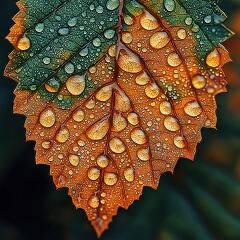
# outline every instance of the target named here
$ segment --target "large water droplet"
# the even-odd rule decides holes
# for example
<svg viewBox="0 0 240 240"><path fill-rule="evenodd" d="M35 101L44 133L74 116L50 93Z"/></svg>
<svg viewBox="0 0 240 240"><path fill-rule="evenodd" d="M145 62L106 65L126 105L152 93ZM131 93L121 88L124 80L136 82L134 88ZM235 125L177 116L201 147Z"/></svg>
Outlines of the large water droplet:
<svg viewBox="0 0 240 240"><path fill-rule="evenodd" d="M87 129L86 133L89 139L97 141L103 139L106 135L109 129L109 120L108 118L104 118L95 123L90 127Z"/></svg>
<svg viewBox="0 0 240 240"><path fill-rule="evenodd" d="M182 62L182 61L177 53L173 52L174 53L170 53L168 56L167 61L170 66L175 67L179 66Z"/></svg>
<svg viewBox="0 0 240 240"><path fill-rule="evenodd" d="M206 80L204 76L200 75L195 75L192 79L192 83L194 88L199 89L200 89L204 88L206 84Z"/></svg>
<svg viewBox="0 0 240 240"><path fill-rule="evenodd" d="M166 101L164 101L160 103L160 112L165 115L167 115L171 114L172 110L170 102Z"/></svg>
<svg viewBox="0 0 240 240"><path fill-rule="evenodd" d="M150 38L150 44L152 48L156 49L160 49L164 47L169 43L170 39L167 33L163 31L161 32L157 32L153 34Z"/></svg>
<svg viewBox="0 0 240 240"><path fill-rule="evenodd" d="M69 157L69 161L71 165L75 167L78 166L79 162L80 159L78 158L80 157L74 154L70 154Z"/></svg>
<svg viewBox="0 0 240 240"><path fill-rule="evenodd" d="M124 144L120 138L116 137L115 137L111 139L109 143L109 146L111 150L115 153L119 153L119 154L124 152L126 148Z"/></svg>
<svg viewBox="0 0 240 240"><path fill-rule="evenodd" d="M117 61L120 68L125 71L128 72L133 73L137 73L143 70L143 66L140 60L137 55L136 55L132 52L129 50L127 50L121 49L119 55L118 61Z"/></svg>
<svg viewBox="0 0 240 240"><path fill-rule="evenodd" d="M140 23L143 28L147 30L153 30L158 28L159 26L159 24L156 18L148 12L146 10L143 15L142 15L140 19Z"/></svg>
<svg viewBox="0 0 240 240"><path fill-rule="evenodd" d="M139 128L134 128L131 132L131 137L132 141L139 145L144 144L147 142L147 137L143 130Z"/></svg>
<svg viewBox="0 0 240 240"><path fill-rule="evenodd" d="M165 126L167 130L171 131L175 132L173 131L177 131L181 128L180 127L179 123L177 119L171 116L169 116L165 118L164 121L164 126Z"/></svg>
<svg viewBox="0 0 240 240"><path fill-rule="evenodd" d="M198 116L202 113L202 109L197 101L192 101L188 103L184 106L184 110L186 114L192 117L194 117Z"/></svg>
<svg viewBox="0 0 240 240"><path fill-rule="evenodd" d="M65 143L68 139L70 135L69 130L68 131L67 127L62 127L59 132L58 132L56 136L56 140L61 143Z"/></svg>
<svg viewBox="0 0 240 240"><path fill-rule="evenodd" d="M108 172L104 174L104 183L109 186L112 186L116 184L118 179L117 174Z"/></svg>
<svg viewBox="0 0 240 240"><path fill-rule="evenodd" d="M56 120L56 117L54 112L53 109L49 108L45 110L40 114L40 116L39 121L40 123L43 127L47 127L48 128L53 126Z"/></svg>
<svg viewBox="0 0 240 240"><path fill-rule="evenodd" d="M79 76L81 75L75 75L68 78L68 80L66 82L66 86L69 92L73 95L79 95L84 92L85 86L85 75Z"/></svg>
<svg viewBox="0 0 240 240"><path fill-rule="evenodd" d="M24 36L22 37L18 40L17 45L18 49L22 50L24 51L29 49L31 45L30 39L28 37Z"/></svg>
<svg viewBox="0 0 240 240"><path fill-rule="evenodd" d="M138 158L143 161L147 161L150 160L151 157L149 148L140 148L139 150L138 148L137 154Z"/></svg>
<svg viewBox="0 0 240 240"><path fill-rule="evenodd" d="M109 158L108 157L104 155L99 155L101 156L98 156L96 161L97 161L98 166L102 168L106 168L108 166L109 162Z"/></svg>
<svg viewBox="0 0 240 240"><path fill-rule="evenodd" d="M88 169L88 175L89 179L94 181L98 179L100 176L100 170L99 169L95 167L92 167Z"/></svg>
<svg viewBox="0 0 240 240"><path fill-rule="evenodd" d="M206 64L211 67L218 67L220 65L221 61L220 53L219 53L217 49L215 49L207 55L206 60Z"/></svg>
<svg viewBox="0 0 240 240"><path fill-rule="evenodd" d="M98 208L100 203L99 198L96 196L94 195L90 197L88 201L89 206L93 208Z"/></svg>
<svg viewBox="0 0 240 240"><path fill-rule="evenodd" d="M175 7L175 5L176 5L174 0L164 0L164 6L166 10L170 12L174 11Z"/></svg>
<svg viewBox="0 0 240 240"><path fill-rule="evenodd" d="M129 182L133 182L135 178L134 172L133 168L130 167L124 170L124 175L125 179Z"/></svg>

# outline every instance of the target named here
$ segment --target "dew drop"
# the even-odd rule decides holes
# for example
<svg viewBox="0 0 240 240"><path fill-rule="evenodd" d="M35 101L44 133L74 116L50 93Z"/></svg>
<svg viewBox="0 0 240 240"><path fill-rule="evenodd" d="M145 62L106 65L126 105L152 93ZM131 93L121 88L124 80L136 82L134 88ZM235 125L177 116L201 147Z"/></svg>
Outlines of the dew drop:
<svg viewBox="0 0 240 240"><path fill-rule="evenodd" d="M115 99L115 105L114 107L116 111L122 112L126 112L130 110L131 106L131 104L129 98L122 92L118 92L117 94L116 92Z"/></svg>
<svg viewBox="0 0 240 240"><path fill-rule="evenodd" d="M44 86L45 86L46 90L49 92L54 93L58 92L58 91L60 87L60 83L58 79L56 78L52 78L50 79L46 82Z"/></svg>
<svg viewBox="0 0 240 240"><path fill-rule="evenodd" d="M85 75L75 75L71 76L71 77L67 79L66 84L67 89L71 94L77 96L75 95L79 95L82 94L85 88Z"/></svg>
<svg viewBox="0 0 240 240"><path fill-rule="evenodd" d="M85 115L84 111L79 109L80 110L78 110L73 113L73 117L74 121L79 122L83 121L85 116Z"/></svg>
<svg viewBox="0 0 240 240"><path fill-rule="evenodd" d="M119 0L108 0L106 6L108 10L116 10L114 9L118 8L119 4Z"/></svg>
<svg viewBox="0 0 240 240"><path fill-rule="evenodd" d="M157 97L159 95L160 91L160 90L156 83L154 82L146 86L145 91L146 96L152 99Z"/></svg>
<svg viewBox="0 0 240 240"><path fill-rule="evenodd" d="M104 155L99 155L101 156L98 156L96 161L97 161L98 166L102 168L106 168L108 166L109 162L109 158L108 157Z"/></svg>
<svg viewBox="0 0 240 240"><path fill-rule="evenodd" d="M140 60L137 55L136 55L132 52L129 49L128 51L123 49L121 49L119 54L119 58L118 58L117 62L120 68L125 71L131 73L137 73L143 70L143 66Z"/></svg>
<svg viewBox="0 0 240 240"><path fill-rule="evenodd" d="M106 86L102 88L96 93L96 99L100 101L105 102L109 100L111 98L112 94L112 86Z"/></svg>
<svg viewBox="0 0 240 240"><path fill-rule="evenodd" d="M171 116L169 116L165 118L164 121L164 125L167 130L174 132L174 131L178 131L180 128L180 127L179 123L177 119Z"/></svg>
<svg viewBox="0 0 240 240"><path fill-rule="evenodd" d="M59 132L58 132L56 136L56 140L60 143L65 143L68 139L70 135L69 130L68 131L67 127L62 127Z"/></svg>
<svg viewBox="0 0 240 240"><path fill-rule="evenodd" d="M220 55L217 49L215 49L207 55L206 60L206 64L211 67L218 67L220 65L221 59Z"/></svg>
<svg viewBox="0 0 240 240"><path fill-rule="evenodd" d="M97 141L103 139L106 135L109 129L109 120L108 118L104 118L95 123L87 129L86 134L87 135L89 139Z"/></svg>
<svg viewBox="0 0 240 240"><path fill-rule="evenodd" d="M180 29L177 31L177 35L179 39L184 40L187 36L186 30L184 29Z"/></svg>
<svg viewBox="0 0 240 240"><path fill-rule="evenodd" d="M51 146L51 142L49 141L43 141L41 145L42 145L42 148L47 149L49 149Z"/></svg>
<svg viewBox="0 0 240 240"><path fill-rule="evenodd" d="M131 132L131 138L134 143L141 145L141 144L145 144L147 141L147 137L143 130L139 128L134 128Z"/></svg>
<svg viewBox="0 0 240 240"><path fill-rule="evenodd" d="M132 112L128 114L127 117L128 122L132 125L134 125L134 126L139 124L139 118L137 114L133 112Z"/></svg>
<svg viewBox="0 0 240 240"><path fill-rule="evenodd" d="M68 26L70 27L74 27L77 23L77 19L78 18L74 17L68 20Z"/></svg>
<svg viewBox="0 0 240 240"><path fill-rule="evenodd" d="M18 48L19 49L21 50L24 51L29 49L31 45L30 39L28 37L24 36L22 37L18 40L17 46Z"/></svg>
<svg viewBox="0 0 240 240"><path fill-rule="evenodd" d="M202 113L202 109L197 101L192 101L188 103L184 106L184 110L186 114L192 117L194 117L198 116Z"/></svg>
<svg viewBox="0 0 240 240"><path fill-rule="evenodd" d="M145 11L143 15L142 15L140 19L140 23L143 28L147 30L153 30L158 28L159 26L159 24L156 18L149 13L150 12Z"/></svg>
<svg viewBox="0 0 240 240"><path fill-rule="evenodd" d="M137 76L135 80L138 85L142 86L147 84L150 80L150 78L148 74L144 71L145 72L143 72L138 75Z"/></svg>
<svg viewBox="0 0 240 240"><path fill-rule="evenodd" d="M204 88L206 84L206 80L204 76L200 75L195 75L192 79L192 83L194 88L199 89L200 89Z"/></svg>
<svg viewBox="0 0 240 240"><path fill-rule="evenodd" d="M186 144L186 142L184 138L185 137L179 136L175 136L174 139L174 145L177 147L181 149L185 148Z"/></svg>
<svg viewBox="0 0 240 240"><path fill-rule="evenodd" d="M151 156L150 157L150 152L149 148L140 148L139 150L138 148L137 154L138 158L143 161L147 161L150 160Z"/></svg>
<svg viewBox="0 0 240 240"><path fill-rule="evenodd" d="M167 115L171 114L172 110L170 102L166 101L164 101L160 103L160 112L165 115Z"/></svg>
<svg viewBox="0 0 240 240"><path fill-rule="evenodd" d="M44 110L40 115L39 121L42 126L45 127L49 128L53 126L56 120L56 117L54 112L51 108L47 108L49 109Z"/></svg>
<svg viewBox="0 0 240 240"><path fill-rule="evenodd" d="M121 113L114 113L113 118L113 122L112 131L119 132L120 132L126 128L127 126L127 122L125 118L123 117Z"/></svg>
<svg viewBox="0 0 240 240"><path fill-rule="evenodd" d="M111 139L109 143L109 146L112 151L112 152L117 153L119 154L124 152L126 148L124 144L120 138L116 137L115 137Z"/></svg>
<svg viewBox="0 0 240 240"><path fill-rule="evenodd" d="M98 179L100 176L100 170L99 169L95 167L92 167L88 169L88 177L89 179L94 181Z"/></svg>
<svg viewBox="0 0 240 240"><path fill-rule="evenodd" d="M108 172L104 174L104 183L109 186L112 186L116 184L118 179L117 174Z"/></svg>
<svg viewBox="0 0 240 240"><path fill-rule="evenodd" d="M129 182L133 182L135 178L134 172L133 168L130 167L125 170L124 171L124 175L125 179Z"/></svg>
<svg viewBox="0 0 240 240"><path fill-rule="evenodd" d="M152 48L156 49L160 49L164 47L169 43L170 39L167 33L163 31L161 32L157 32L153 34L150 38L150 44Z"/></svg>
<svg viewBox="0 0 240 240"><path fill-rule="evenodd" d="M69 33L69 28L62 28L58 29L58 31L59 35L63 35L62 36L70 34Z"/></svg>
<svg viewBox="0 0 240 240"><path fill-rule="evenodd" d="M90 197L88 201L89 206L93 208L98 208L100 204L99 199L97 196L94 195Z"/></svg>
<svg viewBox="0 0 240 240"><path fill-rule="evenodd" d="M68 159L69 159L70 164L75 167L79 165L79 160L80 162L79 156L78 156L74 154L70 154Z"/></svg>
<svg viewBox="0 0 240 240"><path fill-rule="evenodd" d="M177 53L173 52L174 53L170 53L168 56L167 61L170 66L175 67L179 66L182 62L182 61Z"/></svg>
<svg viewBox="0 0 240 240"><path fill-rule="evenodd" d="M44 29L44 23L38 23L35 27L36 32L41 33Z"/></svg>
<svg viewBox="0 0 240 240"><path fill-rule="evenodd" d="M123 32L122 35L122 41L127 44L131 43L133 39L133 37L131 33L129 32Z"/></svg>
<svg viewBox="0 0 240 240"><path fill-rule="evenodd" d="M115 33L115 31L111 29L109 29L105 31L104 34L105 38L108 39L112 39L114 37Z"/></svg>
<svg viewBox="0 0 240 240"><path fill-rule="evenodd" d="M166 10L170 12L174 11L175 7L175 1L173 0L164 0L164 6Z"/></svg>

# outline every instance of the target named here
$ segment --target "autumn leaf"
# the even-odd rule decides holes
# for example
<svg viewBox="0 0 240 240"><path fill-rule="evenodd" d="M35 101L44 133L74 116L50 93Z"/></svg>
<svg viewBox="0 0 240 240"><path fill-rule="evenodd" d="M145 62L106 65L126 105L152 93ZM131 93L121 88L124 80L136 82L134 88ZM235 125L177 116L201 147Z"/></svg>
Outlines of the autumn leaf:
<svg viewBox="0 0 240 240"><path fill-rule="evenodd" d="M14 112L26 115L25 123L27 140L36 141L36 163L50 165L50 172L57 187L67 187L74 204L78 208L84 208L99 237L108 226L119 207L127 208L141 195L144 185L157 189L161 174L167 171L173 171L178 159L182 157L193 159L197 144L201 139L201 127L216 127L216 111L215 95L226 91L225 87L226 83L222 67L229 59L227 52L221 44L233 34L223 24L226 17L217 5L219 1L187 0L97 0L51 0L46 1L24 0L18 2L19 12L14 18L15 23L7 38L15 46L4 74L18 81L14 108Z"/></svg>

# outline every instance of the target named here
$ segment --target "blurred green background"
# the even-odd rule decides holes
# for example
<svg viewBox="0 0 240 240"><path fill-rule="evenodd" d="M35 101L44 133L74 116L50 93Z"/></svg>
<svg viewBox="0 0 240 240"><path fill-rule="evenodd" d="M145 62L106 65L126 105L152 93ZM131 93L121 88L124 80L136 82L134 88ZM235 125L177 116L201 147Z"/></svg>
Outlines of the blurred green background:
<svg viewBox="0 0 240 240"><path fill-rule="evenodd" d="M127 211L121 210L101 239L106 240L130 240L135 239L142 240L209 239L240 239L240 0L223 0L220 4L229 17L226 24L237 33L232 39L227 41L225 45L229 50L234 62L227 65L225 69L229 83L229 93L218 97L218 131L203 129L203 142L199 145L194 163L184 159L180 160L173 175L167 173L162 176L158 190L145 189L140 201L135 202ZM24 117L12 114L13 93L16 83L2 76L4 68L7 62L7 56L13 47L4 39L13 23L11 19L17 11L15 0L2 0L0 9L1 25L0 65L1 69L0 92L0 225L0 240L95 240L96 236L87 219L83 210L76 211L65 189L56 191L47 166L36 166L34 162L34 142L25 143Z"/></svg>

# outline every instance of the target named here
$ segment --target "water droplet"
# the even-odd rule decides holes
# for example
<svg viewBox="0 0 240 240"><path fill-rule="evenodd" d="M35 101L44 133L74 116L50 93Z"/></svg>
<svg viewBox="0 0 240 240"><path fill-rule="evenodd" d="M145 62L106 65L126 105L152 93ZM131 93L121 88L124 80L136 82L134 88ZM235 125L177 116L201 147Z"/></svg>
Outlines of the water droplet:
<svg viewBox="0 0 240 240"><path fill-rule="evenodd" d="M99 38L95 38L93 41L93 45L96 47L99 47L101 44L101 40Z"/></svg>
<svg viewBox="0 0 240 240"><path fill-rule="evenodd" d="M68 26L70 27L74 27L77 23L77 19L78 18L74 17L68 20Z"/></svg>
<svg viewBox="0 0 240 240"><path fill-rule="evenodd" d="M177 53L173 52L174 53L170 53L168 56L167 61L170 66L175 67L179 66L182 62L182 61Z"/></svg>
<svg viewBox="0 0 240 240"><path fill-rule="evenodd" d="M147 97L148 95L148 97L153 99L154 98L155 98L159 95L160 91L160 90L156 83L154 82L152 83L147 85L145 89L145 93Z"/></svg>
<svg viewBox="0 0 240 240"><path fill-rule="evenodd" d="M181 128L180 127L179 123L177 119L171 116L169 116L165 118L164 121L164 125L167 130L171 131L175 132L173 131L177 131Z"/></svg>
<svg viewBox="0 0 240 240"><path fill-rule="evenodd" d="M156 49L160 49L164 47L169 43L170 39L167 33L163 31L159 32L157 32L153 34L150 38L150 44L152 48Z"/></svg>
<svg viewBox="0 0 240 240"><path fill-rule="evenodd" d="M206 84L206 80L204 76L200 75L195 75L192 79L192 83L194 88L199 89L200 89L204 88Z"/></svg>
<svg viewBox="0 0 240 240"><path fill-rule="evenodd" d="M206 60L206 64L211 67L217 67L219 66L221 62L221 58L219 53L217 49L215 49L207 55Z"/></svg>
<svg viewBox="0 0 240 240"><path fill-rule="evenodd" d="M139 150L138 148L137 154L138 158L143 161L147 161L150 160L151 157L149 148L140 148Z"/></svg>
<svg viewBox="0 0 240 240"><path fill-rule="evenodd" d="M85 116L84 111L79 109L80 110L75 111L73 114L73 118L76 122L80 122L83 121Z"/></svg>
<svg viewBox="0 0 240 240"><path fill-rule="evenodd" d="M119 154L124 152L125 150L126 149L124 144L120 138L116 137L115 137L111 139L109 143L109 146L111 150L115 153L119 153Z"/></svg>
<svg viewBox="0 0 240 240"><path fill-rule="evenodd" d="M50 64L51 60L49 57L44 57L43 59L43 63L47 65Z"/></svg>
<svg viewBox="0 0 240 240"><path fill-rule="evenodd" d="M186 25L190 25L189 26L193 23L193 19L190 17L186 17L185 21Z"/></svg>
<svg viewBox="0 0 240 240"><path fill-rule="evenodd" d="M86 146L84 145L86 144L85 141L81 140L77 140L79 141L77 142L80 147Z"/></svg>
<svg viewBox="0 0 240 240"><path fill-rule="evenodd" d="M108 157L104 155L99 155L101 156L98 156L96 161L97 161L98 166L102 168L106 168L108 166L109 162L109 158Z"/></svg>
<svg viewBox="0 0 240 240"><path fill-rule="evenodd" d="M35 27L36 32L41 33L44 29L44 23L38 23Z"/></svg>
<svg viewBox="0 0 240 240"><path fill-rule="evenodd" d="M42 144L41 144L44 149L49 149L51 146L51 142L49 141L43 141Z"/></svg>
<svg viewBox="0 0 240 240"><path fill-rule="evenodd" d="M187 33L185 29L179 29L177 32L177 34L178 38L182 40L186 38L187 37Z"/></svg>
<svg viewBox="0 0 240 240"><path fill-rule="evenodd" d="M212 18L210 15L204 17L204 22L209 24L210 22L211 24Z"/></svg>
<svg viewBox="0 0 240 240"><path fill-rule="evenodd" d="M87 56L89 51L88 48L89 47L86 47L79 52L80 56L85 57L83 56Z"/></svg>
<svg viewBox="0 0 240 240"><path fill-rule="evenodd" d="M95 99L90 99L90 100L86 102L85 106L87 107L85 108L92 109L94 108L96 104Z"/></svg>
<svg viewBox="0 0 240 240"><path fill-rule="evenodd" d="M108 10L116 10L114 9L118 8L119 4L119 0L108 0L106 6Z"/></svg>
<svg viewBox="0 0 240 240"><path fill-rule="evenodd" d="M129 32L123 32L122 35L122 41L127 44L131 43L133 39L132 34Z"/></svg>
<svg viewBox="0 0 240 240"><path fill-rule="evenodd" d="M109 29L105 31L104 34L105 38L110 39L112 39L114 37L115 33L115 31L111 29Z"/></svg>
<svg viewBox="0 0 240 240"><path fill-rule="evenodd" d="M132 25L134 22L133 18L131 16L124 14L123 19L124 17L124 22L128 25Z"/></svg>
<svg viewBox="0 0 240 240"><path fill-rule="evenodd" d="M48 128L53 126L56 120L55 114L53 110L51 108L47 108L49 109L44 110L40 115L39 121L40 123L43 127L47 127Z"/></svg>
<svg viewBox="0 0 240 240"><path fill-rule="evenodd" d="M160 112L165 115L167 115L171 114L172 110L170 102L166 101L164 101L160 103Z"/></svg>
<svg viewBox="0 0 240 240"><path fill-rule="evenodd" d="M147 137L143 130L139 128L134 128L131 132L131 137L132 141L139 145L144 144L147 142Z"/></svg>
<svg viewBox="0 0 240 240"><path fill-rule="evenodd" d="M79 156L78 156L74 154L70 154L69 157L69 161L71 165L75 167L79 165L79 160L80 162Z"/></svg>
<svg viewBox="0 0 240 240"><path fill-rule="evenodd" d="M202 109L197 101L190 101L192 102L188 102L184 107L184 110L186 114L192 117L194 117L198 116L202 113Z"/></svg>
<svg viewBox="0 0 240 240"><path fill-rule="evenodd" d="M99 200L100 199L96 196L94 195L90 197L88 203L90 207L94 208L98 208L100 203Z"/></svg>
<svg viewBox="0 0 240 240"><path fill-rule="evenodd" d="M175 1L173 0L164 0L164 6L166 10L170 12L174 11L175 7Z"/></svg>
<svg viewBox="0 0 240 240"><path fill-rule="evenodd" d="M112 94L112 86L104 86L106 87L102 87L96 94L96 99L100 101L105 102L107 101L111 98Z"/></svg>
<svg viewBox="0 0 240 240"><path fill-rule="evenodd" d="M114 107L116 111L122 112L126 112L130 110L131 106L131 104L129 98L122 92L117 92L115 95L115 105Z"/></svg>
<svg viewBox="0 0 240 240"><path fill-rule="evenodd" d="M94 181L98 179L100 176L100 170L99 169L95 167L92 167L88 169L88 175L89 179Z"/></svg>
<svg viewBox="0 0 240 240"><path fill-rule="evenodd" d="M71 74L74 72L75 68L73 64L71 63L69 63L65 65L64 69L66 73Z"/></svg>
<svg viewBox="0 0 240 240"><path fill-rule="evenodd" d="M58 29L58 31L59 35L65 35L69 34L69 28L62 28Z"/></svg>
<svg viewBox="0 0 240 240"><path fill-rule="evenodd" d="M59 132L58 132L56 136L56 140L61 143L65 143L68 139L70 135L69 130L68 131L67 127L62 127Z"/></svg>
<svg viewBox="0 0 240 240"><path fill-rule="evenodd" d="M53 78L49 79L45 84L45 87L48 92L54 93L58 92L59 88L60 88L60 84L59 80L55 78Z"/></svg>
<svg viewBox="0 0 240 240"><path fill-rule="evenodd" d="M175 136L174 139L174 143L176 147L181 148L179 149L185 148L186 144L186 142L184 138L185 137L179 136Z"/></svg>
<svg viewBox="0 0 240 240"><path fill-rule="evenodd" d="M137 84L143 86L141 85L146 85L150 80L150 78L148 74L144 71L145 72L140 73L136 78L135 80Z"/></svg>
<svg viewBox="0 0 240 240"><path fill-rule="evenodd" d="M71 94L77 96L75 95L79 95L82 94L85 88L85 75L79 76L81 75L74 75L70 77L66 82L66 86L68 90Z"/></svg>
<svg viewBox="0 0 240 240"><path fill-rule="evenodd" d="M109 173L105 173L104 176L104 183L109 186L112 186L116 184L118 179L117 174L108 172Z"/></svg>
<svg viewBox="0 0 240 240"><path fill-rule="evenodd" d="M121 49L119 55L119 57L117 61L120 68L125 71L131 73L137 73L143 70L143 66L140 60L137 55L130 51L129 50L127 51L123 49Z"/></svg>
<svg viewBox="0 0 240 240"><path fill-rule="evenodd" d="M141 18L140 19L140 23L143 28L147 30L153 30L158 28L159 26L159 24L156 18L149 13L150 12L145 11Z"/></svg>
<svg viewBox="0 0 240 240"><path fill-rule="evenodd" d="M109 47L108 52L109 56L114 57L115 57L116 53L116 45L113 45Z"/></svg>
<svg viewBox="0 0 240 240"><path fill-rule="evenodd" d="M129 182L133 182L135 178L134 172L133 168L130 167L125 170L124 171L124 175L125 179Z"/></svg>
<svg viewBox="0 0 240 240"><path fill-rule="evenodd" d="M134 126L139 124L139 118L137 114L133 112L132 112L128 114L127 119L131 125L135 125Z"/></svg>
<svg viewBox="0 0 240 240"><path fill-rule="evenodd" d="M109 129L109 119L105 117L105 118L102 119L95 123L87 129L86 133L89 139L97 141L103 139L106 135Z"/></svg>
<svg viewBox="0 0 240 240"><path fill-rule="evenodd" d="M121 113L114 113L113 118L113 122L112 131L119 132L120 132L126 128L127 126L127 122L125 118L123 117Z"/></svg>
<svg viewBox="0 0 240 240"><path fill-rule="evenodd" d="M18 48L19 49L21 50L24 51L29 49L31 45L30 39L28 37L24 36L22 37L18 40L17 46Z"/></svg>

